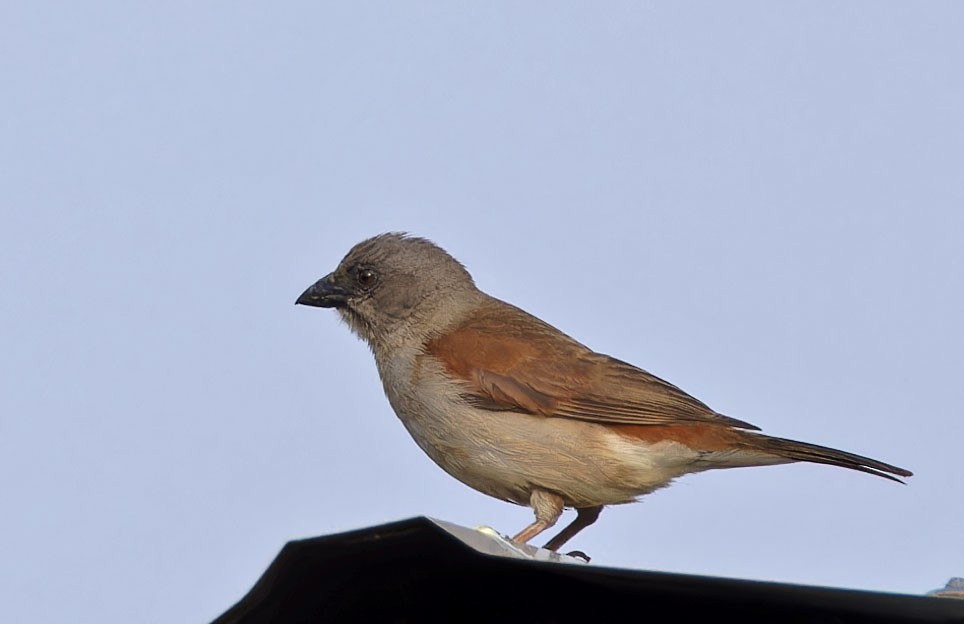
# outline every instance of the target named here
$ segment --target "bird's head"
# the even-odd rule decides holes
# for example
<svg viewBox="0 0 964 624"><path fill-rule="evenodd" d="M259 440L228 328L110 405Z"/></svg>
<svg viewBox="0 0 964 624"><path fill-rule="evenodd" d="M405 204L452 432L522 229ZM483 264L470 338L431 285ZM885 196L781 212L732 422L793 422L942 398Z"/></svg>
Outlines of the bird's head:
<svg viewBox="0 0 964 624"><path fill-rule="evenodd" d="M360 242L350 250L335 270L313 284L296 300L296 304L337 309L350 328L376 350L381 346L390 346L413 337L424 338L444 321L455 316L478 292L470 275L462 264L430 240L399 233L385 233Z"/></svg>

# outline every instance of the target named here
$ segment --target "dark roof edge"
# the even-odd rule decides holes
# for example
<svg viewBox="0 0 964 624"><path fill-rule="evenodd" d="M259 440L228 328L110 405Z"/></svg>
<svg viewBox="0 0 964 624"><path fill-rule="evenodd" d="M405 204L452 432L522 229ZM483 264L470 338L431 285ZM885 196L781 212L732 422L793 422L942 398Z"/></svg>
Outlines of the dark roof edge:
<svg viewBox="0 0 964 624"><path fill-rule="evenodd" d="M432 601L440 595L454 601L461 592L484 600L489 590L510 601L513 593L498 592L498 583L528 583L544 588L558 587L568 598L567 613L580 613L579 600L603 597L614 604L621 600L666 605L676 610L691 607L695 612L740 615L748 622L780 615L812 613L844 622L919 622L964 623L964 601L900 594L604 567L580 564L567 557L544 561L548 553L532 548L523 551L499 536L423 517L418 517L358 530L288 542L252 589L236 604L215 620L214 624L249 624L265 621L301 621L297 614L315 613L337 602L337 608L373 608L371 604L352 603L352 592L379 591L390 597L393 583L407 583L403 593L405 597L419 596L420 587L411 578L431 577ZM379 573L394 566L404 572L382 578ZM439 584L447 584L443 595Z"/></svg>

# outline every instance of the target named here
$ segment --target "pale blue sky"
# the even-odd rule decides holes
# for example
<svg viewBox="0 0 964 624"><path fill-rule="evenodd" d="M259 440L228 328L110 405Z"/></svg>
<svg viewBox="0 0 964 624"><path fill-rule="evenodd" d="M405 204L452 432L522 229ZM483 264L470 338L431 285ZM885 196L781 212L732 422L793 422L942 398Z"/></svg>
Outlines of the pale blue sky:
<svg viewBox="0 0 964 624"><path fill-rule="evenodd" d="M660 374L721 411L777 434L869 455L916 471L907 487L840 469L805 465L721 471L688 477L636 505L611 508L572 544L602 565L921 593L964 573L961 377L964 361L964 4L953 2L452 3L52 2L7 2L0 11L0 180L3 190L0 230L0 486L6 503L0 521L0 603L9 622L207 622L246 592L285 542L421 514L513 533L530 521L530 511L480 495L443 474L412 442L385 401L369 353L329 311L294 307L293 300L361 238L402 229L434 239L467 265L481 287L546 319L584 343Z"/></svg>

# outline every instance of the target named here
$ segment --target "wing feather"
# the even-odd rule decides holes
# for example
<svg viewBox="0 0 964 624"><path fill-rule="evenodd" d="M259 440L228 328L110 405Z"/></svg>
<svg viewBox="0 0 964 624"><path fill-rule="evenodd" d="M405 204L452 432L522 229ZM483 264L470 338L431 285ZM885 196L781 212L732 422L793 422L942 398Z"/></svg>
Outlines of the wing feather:
<svg viewBox="0 0 964 624"><path fill-rule="evenodd" d="M463 322L460 326L428 343L427 353L436 358L465 385L464 399L477 407L495 411L516 411L550 417L561 417L608 424L639 425L664 425L690 423L707 423L756 430L753 425L718 413L672 384L628 363L593 351L546 323L504 302L494 300Z"/></svg>

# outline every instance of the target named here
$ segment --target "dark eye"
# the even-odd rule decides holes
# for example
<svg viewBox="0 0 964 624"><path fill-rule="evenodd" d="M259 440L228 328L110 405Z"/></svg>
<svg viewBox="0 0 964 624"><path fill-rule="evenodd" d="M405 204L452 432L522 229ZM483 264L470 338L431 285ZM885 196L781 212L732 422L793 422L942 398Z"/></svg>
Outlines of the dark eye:
<svg viewBox="0 0 964 624"><path fill-rule="evenodd" d="M375 284L377 280L377 275L373 270L366 268L359 268L356 274L356 278L359 284L364 287L369 287Z"/></svg>

